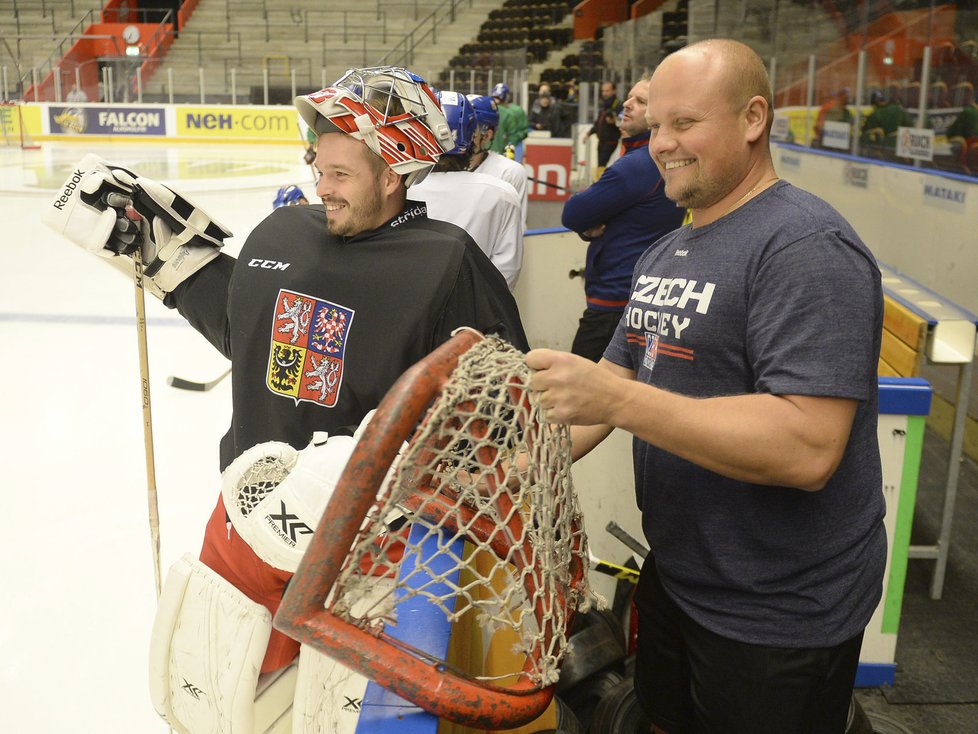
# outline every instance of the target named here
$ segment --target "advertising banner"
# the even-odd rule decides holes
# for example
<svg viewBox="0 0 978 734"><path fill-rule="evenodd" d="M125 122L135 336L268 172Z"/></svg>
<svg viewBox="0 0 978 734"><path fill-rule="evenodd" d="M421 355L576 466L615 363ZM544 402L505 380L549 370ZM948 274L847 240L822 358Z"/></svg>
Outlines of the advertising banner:
<svg viewBox="0 0 978 734"><path fill-rule="evenodd" d="M122 136L166 136L165 112L163 107L150 107L100 106L96 105L58 106L53 105L48 107L48 119L50 135L99 135Z"/></svg>
<svg viewBox="0 0 978 734"><path fill-rule="evenodd" d="M301 138L297 112L291 107L270 108L247 106L192 106L178 105L175 110L176 136L183 138L204 138L209 139L281 141L295 142Z"/></svg>
<svg viewBox="0 0 978 734"><path fill-rule="evenodd" d="M528 199L543 201L565 201L568 197L573 165L573 149L571 139L557 138L527 138L524 142L524 152L523 165L527 169L528 181Z"/></svg>
<svg viewBox="0 0 978 734"><path fill-rule="evenodd" d="M897 156L914 159L932 161L934 152L934 130L900 126L898 129L896 151Z"/></svg>

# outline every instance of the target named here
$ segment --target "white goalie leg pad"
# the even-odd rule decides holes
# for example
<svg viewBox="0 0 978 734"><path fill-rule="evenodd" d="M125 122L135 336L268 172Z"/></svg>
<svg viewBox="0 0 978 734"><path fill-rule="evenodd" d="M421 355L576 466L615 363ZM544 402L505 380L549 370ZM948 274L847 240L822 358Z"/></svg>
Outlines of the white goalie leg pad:
<svg viewBox="0 0 978 734"><path fill-rule="evenodd" d="M292 716L292 734L353 734L356 730L368 681L365 677L309 646L303 644L300 649L297 678Z"/></svg>
<svg viewBox="0 0 978 734"><path fill-rule="evenodd" d="M357 728L368 682L367 678L348 668L333 658L323 654L303 643L300 648L298 671L292 715L292 734L354 734ZM393 580L386 578L378 578L353 605L351 615L355 617L363 614L369 609L381 609L385 613L392 613L395 601Z"/></svg>
<svg viewBox="0 0 978 734"><path fill-rule="evenodd" d="M271 631L271 614L265 607L252 601L218 574L187 554L170 568L159 602L152 633L149 664L151 700L156 711L179 734L250 734L255 728L255 701L260 669Z"/></svg>

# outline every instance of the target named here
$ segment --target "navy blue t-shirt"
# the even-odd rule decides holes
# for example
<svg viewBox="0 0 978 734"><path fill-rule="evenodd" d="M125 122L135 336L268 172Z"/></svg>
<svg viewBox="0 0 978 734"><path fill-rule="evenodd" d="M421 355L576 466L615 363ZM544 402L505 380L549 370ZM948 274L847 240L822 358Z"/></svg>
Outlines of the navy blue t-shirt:
<svg viewBox="0 0 978 734"><path fill-rule="evenodd" d="M636 372L639 381L686 396L706 397L761 393L849 398L859 401L849 441L839 468L820 492L756 485L723 477L637 439L633 445L637 498L663 585L693 619L719 635L754 644L790 647L820 647L838 644L863 631L879 601L886 553L882 480L877 434L877 369L883 314L880 272L871 253L841 216L822 200L781 181L720 220L697 229L687 225L661 238L640 259L635 270L631 298L604 358Z"/></svg>

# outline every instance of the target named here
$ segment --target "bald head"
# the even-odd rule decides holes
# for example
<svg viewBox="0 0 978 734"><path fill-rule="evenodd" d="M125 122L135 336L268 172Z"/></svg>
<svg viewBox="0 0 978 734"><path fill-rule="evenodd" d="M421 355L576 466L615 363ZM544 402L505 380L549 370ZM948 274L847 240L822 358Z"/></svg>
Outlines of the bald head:
<svg viewBox="0 0 978 734"><path fill-rule="evenodd" d="M659 68L671 63L688 62L701 66L703 83L710 85L712 91L726 99L732 110L741 111L753 97L763 97L767 106L767 129L769 133L773 122L773 110L772 93L769 76L762 60L749 46L731 39L708 39L684 47L665 58Z"/></svg>
<svg viewBox="0 0 978 734"><path fill-rule="evenodd" d="M762 61L750 48L739 42L727 40L709 40L686 47L666 57L656 69L650 82L646 117L651 131L649 151L664 177L666 196L693 211L694 226L708 223L724 215L743 200L745 193L756 191L761 181L772 181L775 177L769 142L772 118L770 85Z"/></svg>

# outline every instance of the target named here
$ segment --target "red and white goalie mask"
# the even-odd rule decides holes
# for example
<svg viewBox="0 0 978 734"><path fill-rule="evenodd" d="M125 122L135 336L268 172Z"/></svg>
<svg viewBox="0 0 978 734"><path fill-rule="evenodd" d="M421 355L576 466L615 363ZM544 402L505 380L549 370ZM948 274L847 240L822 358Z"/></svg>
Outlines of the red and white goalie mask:
<svg viewBox="0 0 978 734"><path fill-rule="evenodd" d="M404 68L387 66L351 69L332 85L322 90L295 98L294 103L303 121L318 134L340 131L363 142L376 154L382 157L393 171L407 176L405 183L408 187L421 180L444 152L451 150L454 145L451 131L435 95L422 78Z"/></svg>

